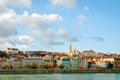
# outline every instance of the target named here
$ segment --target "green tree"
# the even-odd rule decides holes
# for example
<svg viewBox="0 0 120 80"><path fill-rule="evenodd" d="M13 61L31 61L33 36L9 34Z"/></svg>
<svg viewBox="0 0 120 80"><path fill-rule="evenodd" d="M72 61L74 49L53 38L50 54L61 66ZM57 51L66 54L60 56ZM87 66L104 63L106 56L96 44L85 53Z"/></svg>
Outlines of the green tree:
<svg viewBox="0 0 120 80"><path fill-rule="evenodd" d="M34 62L31 66L32 69L37 69L38 67L39 66L35 63Z"/></svg>
<svg viewBox="0 0 120 80"><path fill-rule="evenodd" d="M29 69L30 69L31 65L30 64L26 64L26 68Z"/></svg>
<svg viewBox="0 0 120 80"><path fill-rule="evenodd" d="M57 66L61 69L65 68L64 67L64 66L65 65L61 64Z"/></svg>
<svg viewBox="0 0 120 80"><path fill-rule="evenodd" d="M52 69L53 65L50 63L44 63L43 66L43 68L48 69Z"/></svg>
<svg viewBox="0 0 120 80"><path fill-rule="evenodd" d="M10 68L10 64L6 63L4 63L3 68L4 69L9 69Z"/></svg>

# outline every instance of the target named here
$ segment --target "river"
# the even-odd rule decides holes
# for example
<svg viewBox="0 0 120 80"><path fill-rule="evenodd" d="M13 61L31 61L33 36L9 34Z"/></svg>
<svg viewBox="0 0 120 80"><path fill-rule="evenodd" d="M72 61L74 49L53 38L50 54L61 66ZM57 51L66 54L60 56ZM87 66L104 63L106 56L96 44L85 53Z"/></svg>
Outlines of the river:
<svg viewBox="0 0 120 80"><path fill-rule="evenodd" d="M81 73L79 74L6 74L4 75L0 74L0 80L120 80L120 74L113 74L115 73L111 74L113 73L108 74L110 73L106 74L102 73L88 73L90 74L84 73L83 74Z"/></svg>

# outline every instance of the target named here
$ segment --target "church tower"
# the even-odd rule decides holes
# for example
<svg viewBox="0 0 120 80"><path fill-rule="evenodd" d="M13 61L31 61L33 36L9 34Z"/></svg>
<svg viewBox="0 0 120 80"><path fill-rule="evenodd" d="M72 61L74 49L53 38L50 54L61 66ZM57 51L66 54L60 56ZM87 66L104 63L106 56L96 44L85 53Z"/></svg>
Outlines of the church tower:
<svg viewBox="0 0 120 80"><path fill-rule="evenodd" d="M72 58L73 55L72 52L72 46L70 41L69 50L69 54Z"/></svg>

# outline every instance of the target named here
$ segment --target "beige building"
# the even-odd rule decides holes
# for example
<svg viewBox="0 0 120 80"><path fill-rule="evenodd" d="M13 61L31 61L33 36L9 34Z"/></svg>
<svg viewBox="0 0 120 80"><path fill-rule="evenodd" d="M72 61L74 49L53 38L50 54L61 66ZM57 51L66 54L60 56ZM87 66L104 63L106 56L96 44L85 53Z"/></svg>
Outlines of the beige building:
<svg viewBox="0 0 120 80"><path fill-rule="evenodd" d="M19 59L16 59L12 61L12 65L13 69L21 69L22 67L22 60L18 58Z"/></svg>
<svg viewBox="0 0 120 80"><path fill-rule="evenodd" d="M43 62L44 69L46 65L48 68L48 65L50 69L51 68L53 67L53 57L49 55L47 55L43 57L44 63Z"/></svg>
<svg viewBox="0 0 120 80"><path fill-rule="evenodd" d="M120 58L114 58L114 68L119 68L120 70Z"/></svg>
<svg viewBox="0 0 120 80"><path fill-rule="evenodd" d="M8 48L4 51L8 54L18 54L19 52L19 50L15 48Z"/></svg>
<svg viewBox="0 0 120 80"><path fill-rule="evenodd" d="M82 55L88 57L96 57L97 53L96 55L96 52L91 49L91 50L81 52Z"/></svg>
<svg viewBox="0 0 120 80"><path fill-rule="evenodd" d="M0 58L0 69L3 69L3 64L8 61L7 60L4 56L4 58Z"/></svg>
<svg viewBox="0 0 120 80"><path fill-rule="evenodd" d="M70 42L69 51L68 53L71 58L75 57L79 58L77 57L82 57L81 52L79 50L75 49L73 51L72 46Z"/></svg>
<svg viewBox="0 0 120 80"><path fill-rule="evenodd" d="M34 63L37 67L38 68L42 68L42 67L44 60L42 58L38 58L33 57L29 58L22 59L22 68L24 69L28 69L28 67L32 66Z"/></svg>
<svg viewBox="0 0 120 80"><path fill-rule="evenodd" d="M107 66L108 62L102 61L97 61L95 62L96 64L96 68L107 68Z"/></svg>

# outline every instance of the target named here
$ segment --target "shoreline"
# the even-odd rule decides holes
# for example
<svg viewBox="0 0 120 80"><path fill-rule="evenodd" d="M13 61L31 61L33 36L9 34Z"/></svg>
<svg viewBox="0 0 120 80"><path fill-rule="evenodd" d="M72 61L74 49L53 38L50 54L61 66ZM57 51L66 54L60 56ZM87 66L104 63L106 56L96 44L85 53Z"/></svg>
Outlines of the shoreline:
<svg viewBox="0 0 120 80"><path fill-rule="evenodd" d="M61 69L63 70L59 69L32 69L30 70L26 69L22 70L24 69L18 70L13 70L7 69L9 70L0 70L0 74L48 74L61 73L70 73L68 74L75 73L120 73L120 69L73 69L75 70L67 69Z"/></svg>

